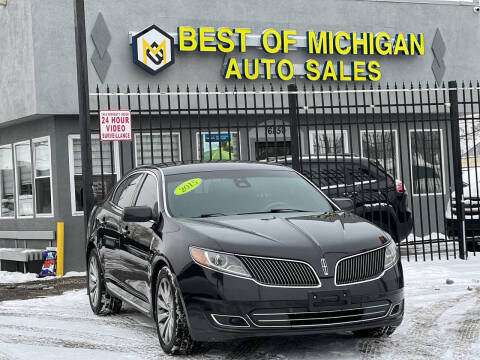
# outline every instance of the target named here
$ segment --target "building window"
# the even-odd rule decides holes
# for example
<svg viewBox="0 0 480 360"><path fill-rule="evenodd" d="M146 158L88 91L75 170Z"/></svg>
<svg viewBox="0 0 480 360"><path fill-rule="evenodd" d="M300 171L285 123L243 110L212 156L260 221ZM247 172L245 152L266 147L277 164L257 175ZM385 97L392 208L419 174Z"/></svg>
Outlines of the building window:
<svg viewBox="0 0 480 360"><path fill-rule="evenodd" d="M34 162L34 176L35 200L36 216L53 216L53 210L52 205L53 201L52 196L51 158L50 155L50 142L49 138L32 139Z"/></svg>
<svg viewBox="0 0 480 360"><path fill-rule="evenodd" d="M361 156L372 160L376 160L391 174L397 178L399 175L399 166L397 134L397 130L367 130L369 131L361 130Z"/></svg>
<svg viewBox="0 0 480 360"><path fill-rule="evenodd" d="M135 144L135 161L136 166L149 164L153 164L173 162L177 162L181 161L181 146L180 133L176 132L167 132L163 133L142 133L141 138L139 133L134 134ZM153 160L152 157L152 152L153 154Z"/></svg>
<svg viewBox="0 0 480 360"><path fill-rule="evenodd" d="M13 218L15 215L15 194L14 190L15 186L14 183L13 160L13 156L12 149L11 145L0 146L0 218Z"/></svg>
<svg viewBox="0 0 480 360"><path fill-rule="evenodd" d="M349 152L348 139L348 132L345 130L310 130L309 133L310 150L310 154L314 155L325 156L333 156L347 153Z"/></svg>
<svg viewBox="0 0 480 360"><path fill-rule="evenodd" d="M413 195L435 195L444 193L444 187L442 170L443 152L443 141L442 130L438 129L426 129L424 130L410 130L409 134L410 146L411 169L413 190Z"/></svg>
<svg viewBox="0 0 480 360"><path fill-rule="evenodd" d="M93 189L95 201L101 201L113 188L121 175L117 170L119 168L118 147L118 143L106 142L100 142L98 134L91 134L91 141L92 163L93 180ZM83 215L83 200L81 150L80 135L69 135L69 142L70 179L72 212L73 215Z"/></svg>
<svg viewBox="0 0 480 360"><path fill-rule="evenodd" d="M240 160L240 143L239 134L236 132L231 131L231 132L226 131L224 132L204 132L196 134L197 142L197 159L202 160Z"/></svg>
<svg viewBox="0 0 480 360"><path fill-rule="evenodd" d="M30 141L25 142L14 144L15 166L17 211L17 217L33 217L34 213L33 206L33 190L32 171L31 150Z"/></svg>

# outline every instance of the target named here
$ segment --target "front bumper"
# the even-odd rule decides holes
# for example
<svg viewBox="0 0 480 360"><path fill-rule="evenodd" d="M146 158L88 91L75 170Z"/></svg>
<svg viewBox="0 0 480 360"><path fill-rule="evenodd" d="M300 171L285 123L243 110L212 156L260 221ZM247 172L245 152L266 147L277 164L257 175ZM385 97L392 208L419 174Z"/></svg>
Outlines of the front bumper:
<svg viewBox="0 0 480 360"><path fill-rule="evenodd" d="M400 261L396 266L390 269L379 279L347 286L335 286L332 278L323 278L321 288L278 288L259 285L249 280L222 274L198 267L197 273L203 272L204 276L196 277L197 290L199 284L203 284L203 293L192 292L192 279L179 281L182 292L191 335L194 340L205 342L224 341L241 338L268 336L303 335L349 331L393 325L399 326L403 318L403 279ZM228 322L230 317L236 320Z"/></svg>

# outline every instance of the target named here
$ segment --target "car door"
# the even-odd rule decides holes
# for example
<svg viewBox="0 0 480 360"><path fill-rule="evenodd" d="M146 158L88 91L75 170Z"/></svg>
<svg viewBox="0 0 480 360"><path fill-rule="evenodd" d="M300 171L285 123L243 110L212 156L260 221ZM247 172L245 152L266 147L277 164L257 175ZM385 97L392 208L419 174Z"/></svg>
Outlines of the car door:
<svg viewBox="0 0 480 360"><path fill-rule="evenodd" d="M100 251L104 268L106 280L120 284L124 282L122 278L122 251L121 244L126 231L128 231L128 226L122 221L122 212L124 207L131 206L138 186L143 178L144 173L135 173L121 181L110 200L105 203L103 212L100 215L100 220L102 224L101 239L102 246Z"/></svg>
<svg viewBox="0 0 480 360"><path fill-rule="evenodd" d="M126 260L125 273L123 277L130 290L142 300L148 302L150 301L149 273L149 269L153 253L151 250L152 243L159 240L158 235L153 228L155 224L154 219L146 222L129 223L129 236L125 240L125 251L124 255ZM152 214L158 214L159 210L159 180L154 172L148 172L144 179L135 199L134 206L144 206L152 208Z"/></svg>

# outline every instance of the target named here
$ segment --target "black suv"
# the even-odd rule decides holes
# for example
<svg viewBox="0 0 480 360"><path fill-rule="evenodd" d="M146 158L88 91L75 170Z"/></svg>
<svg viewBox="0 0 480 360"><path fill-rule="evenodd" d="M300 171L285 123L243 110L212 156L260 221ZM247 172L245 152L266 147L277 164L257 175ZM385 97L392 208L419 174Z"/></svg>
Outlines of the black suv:
<svg viewBox="0 0 480 360"><path fill-rule="evenodd" d="M313 182L328 196L332 198L350 198L354 204L353 212L358 215L374 223L386 231L398 242L406 238L411 232L413 225L412 215L407 203L407 192L403 183L397 180L390 174L377 162L351 154L338 154L334 156L302 156L300 163L300 171ZM269 161L292 166L292 158L288 157L269 158Z"/></svg>

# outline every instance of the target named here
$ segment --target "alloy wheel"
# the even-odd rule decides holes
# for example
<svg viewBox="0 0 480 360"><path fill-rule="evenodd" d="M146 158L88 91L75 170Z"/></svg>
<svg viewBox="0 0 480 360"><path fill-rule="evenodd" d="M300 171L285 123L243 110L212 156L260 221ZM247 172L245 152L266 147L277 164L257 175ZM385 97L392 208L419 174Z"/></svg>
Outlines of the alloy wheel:
<svg viewBox="0 0 480 360"><path fill-rule="evenodd" d="M166 344L170 343L173 335L174 329L174 297L173 290L171 285L166 278L162 278L160 282L158 291L157 302L157 320L158 322L160 335L164 343Z"/></svg>
<svg viewBox="0 0 480 360"><path fill-rule="evenodd" d="M89 266L89 293L90 299L93 305L96 307L99 296L99 275L97 261L95 256L91 256Z"/></svg>

